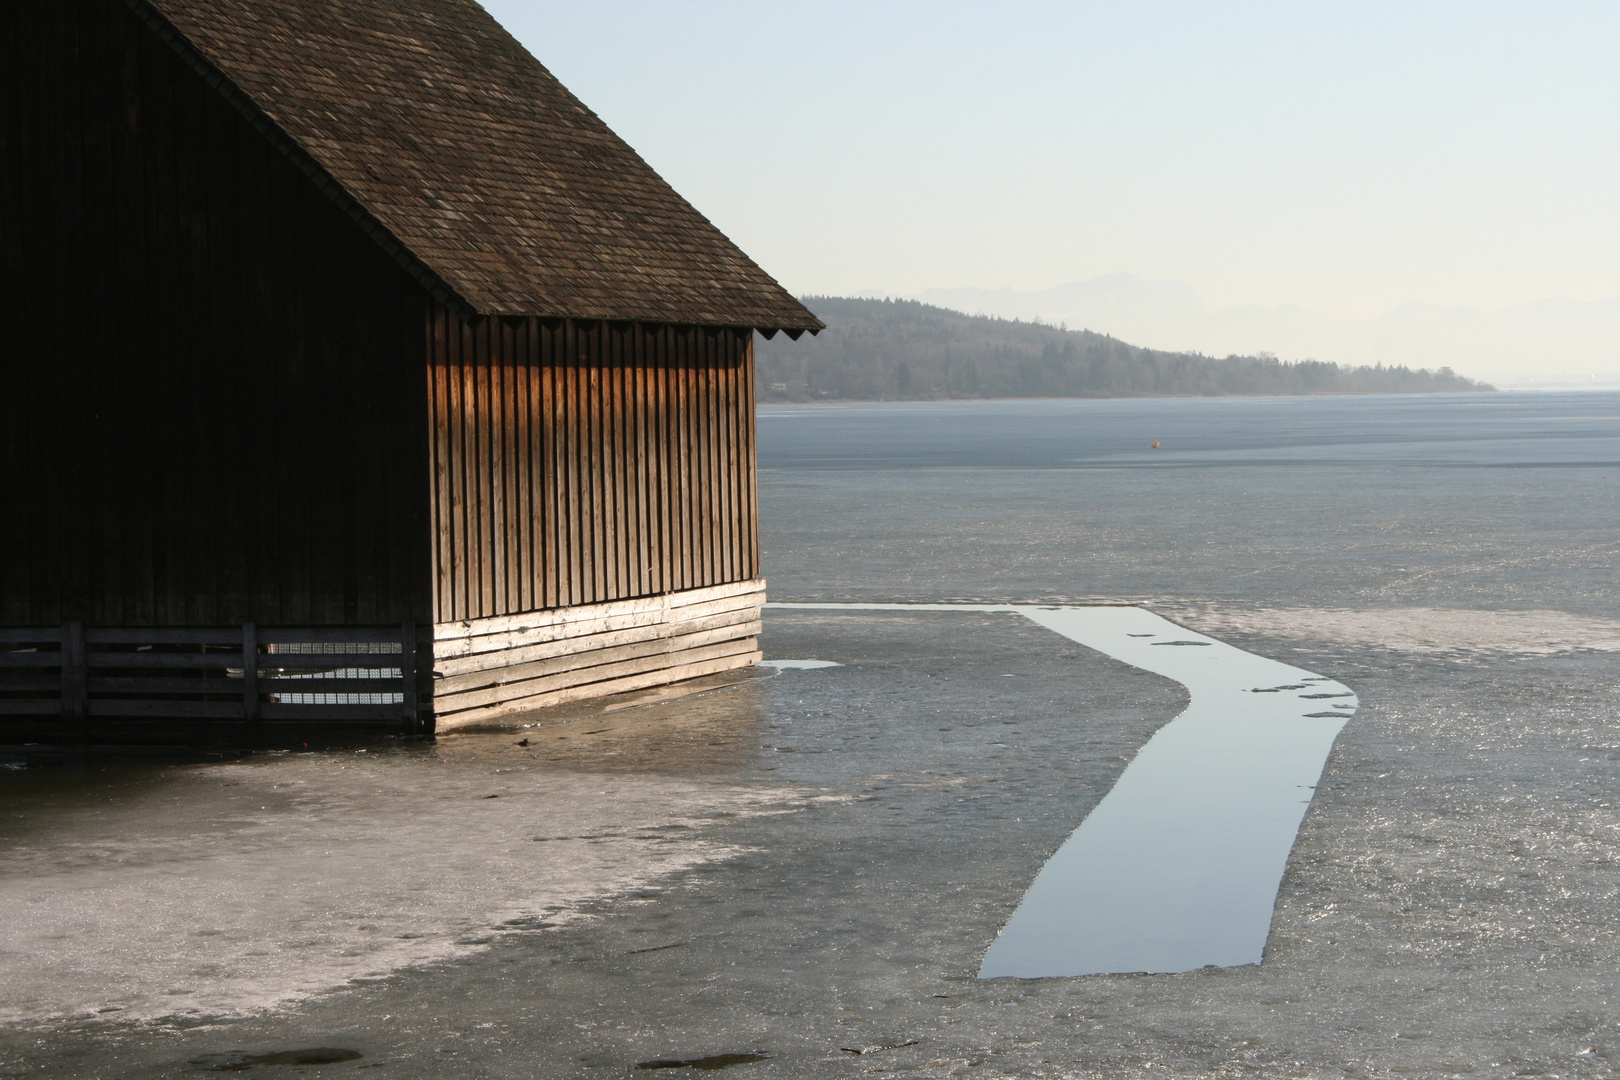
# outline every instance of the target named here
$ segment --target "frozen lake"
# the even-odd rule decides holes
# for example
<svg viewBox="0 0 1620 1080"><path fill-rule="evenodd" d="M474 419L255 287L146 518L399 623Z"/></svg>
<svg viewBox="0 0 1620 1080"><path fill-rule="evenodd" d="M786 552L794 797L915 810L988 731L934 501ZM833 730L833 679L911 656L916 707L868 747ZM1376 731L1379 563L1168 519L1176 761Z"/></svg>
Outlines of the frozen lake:
<svg viewBox="0 0 1620 1080"><path fill-rule="evenodd" d="M1620 511L1620 392L1371 397L906 403L761 408L762 536L773 599L1156 602L1178 609L1226 602L1269 630L1303 608L1359 619L1363 639L1407 632L1429 612L1469 612L1464 638L1489 625L1563 638L1596 632L1581 617L1620 618L1613 578Z"/></svg>
<svg viewBox="0 0 1620 1080"><path fill-rule="evenodd" d="M368 753L24 780L4 805L7 1027L0 1028L0 1072L21 1077L177 1077L224 1056L334 1047L360 1053L321 1072L386 1065L402 1075L616 1077L640 1062L755 1055L738 1076L939 1076L1610 1077L1620 1070L1620 944L1612 920L1620 895L1620 595L1620 393L1434 398L921 403L761 410L761 523L774 601L1138 606L1253 655L1352 688L1358 707L1337 737L1281 872L1262 964L1172 973L980 980L980 966L1067 844L1198 696L1161 676L1008 613L773 610L766 615L765 655L799 662L733 689L585 718L532 738L485 736L374 761ZM145 902L172 931L156 939L130 932ZM1259 676L1242 689L1289 692Z"/></svg>

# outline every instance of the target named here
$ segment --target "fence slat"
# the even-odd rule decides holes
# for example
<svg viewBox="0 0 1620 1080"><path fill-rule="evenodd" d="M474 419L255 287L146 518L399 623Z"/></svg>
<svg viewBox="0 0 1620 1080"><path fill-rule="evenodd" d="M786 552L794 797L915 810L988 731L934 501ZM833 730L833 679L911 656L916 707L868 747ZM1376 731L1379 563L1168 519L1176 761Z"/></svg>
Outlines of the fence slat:
<svg viewBox="0 0 1620 1080"><path fill-rule="evenodd" d="M0 715L35 716L61 716L63 712L61 699L57 698L49 699L0 699Z"/></svg>
<svg viewBox="0 0 1620 1080"><path fill-rule="evenodd" d="M259 627L258 632L259 641L264 644L276 645L308 643L331 644L372 644L397 651L400 632L399 627L359 627L283 628Z"/></svg>
<svg viewBox="0 0 1620 1080"><path fill-rule="evenodd" d="M89 653L88 664L92 669L218 669L239 669L243 660L239 653L223 653L114 652L110 653Z"/></svg>
<svg viewBox="0 0 1620 1080"><path fill-rule="evenodd" d="M414 736L420 734L419 705L417 694L418 653L419 649L417 631L413 621L405 621L401 628L401 650L400 671L402 687L402 705L401 714L406 733Z"/></svg>
<svg viewBox="0 0 1620 1080"><path fill-rule="evenodd" d="M59 643L61 639L61 631L59 627L0 627L0 642L45 643Z"/></svg>
<svg viewBox="0 0 1620 1080"><path fill-rule="evenodd" d="M242 720L242 706L240 700L216 702L153 700L90 699L88 715L100 717L204 718Z"/></svg>
<svg viewBox="0 0 1620 1080"><path fill-rule="evenodd" d="M241 639L239 627L225 628L173 627L120 627L114 628L98 627L87 630L85 640L93 644L209 644L239 646Z"/></svg>
<svg viewBox="0 0 1620 1080"><path fill-rule="evenodd" d="M62 654L58 652L35 653L31 652L0 653L0 668L46 668L61 669Z"/></svg>
<svg viewBox="0 0 1620 1080"><path fill-rule="evenodd" d="M390 722L397 731L399 720L399 704L339 704L315 706L295 705L271 702L262 706L263 717L266 722L274 720L307 720L311 718L310 709L319 708L321 719L344 720L356 720L371 719Z"/></svg>
<svg viewBox="0 0 1620 1080"><path fill-rule="evenodd" d="M249 725L249 738L252 746L258 748L262 746L261 707L259 685L259 642L255 623L250 622L243 625L242 636L242 693L244 718Z"/></svg>
<svg viewBox="0 0 1620 1080"><path fill-rule="evenodd" d="M87 689L91 694L104 695L132 694L143 695L170 694L192 696L223 695L238 699L242 697L242 680L233 678L171 678L147 676L104 676L92 672L87 679Z"/></svg>
<svg viewBox="0 0 1620 1080"><path fill-rule="evenodd" d="M60 674L52 676L37 676L19 677L7 675L0 675L0 692L9 693L34 692L44 692L52 694L59 694L62 686Z"/></svg>
<svg viewBox="0 0 1620 1080"><path fill-rule="evenodd" d="M82 622L70 621L64 625L62 643L62 687L61 692L63 715L75 741L81 749L87 749L89 741L89 711L87 707L85 630Z"/></svg>
<svg viewBox="0 0 1620 1080"><path fill-rule="evenodd" d="M322 694L345 693L378 694L386 693L397 694L402 693L402 679L395 677L363 678L325 677L304 679L300 678L278 679L261 677L260 684L261 694L289 695L294 694Z"/></svg>
<svg viewBox="0 0 1620 1080"><path fill-rule="evenodd" d="M401 658L399 653L356 654L296 653L271 653L260 656L260 678L267 677L269 672L276 670L299 670L322 671L350 669L399 671Z"/></svg>

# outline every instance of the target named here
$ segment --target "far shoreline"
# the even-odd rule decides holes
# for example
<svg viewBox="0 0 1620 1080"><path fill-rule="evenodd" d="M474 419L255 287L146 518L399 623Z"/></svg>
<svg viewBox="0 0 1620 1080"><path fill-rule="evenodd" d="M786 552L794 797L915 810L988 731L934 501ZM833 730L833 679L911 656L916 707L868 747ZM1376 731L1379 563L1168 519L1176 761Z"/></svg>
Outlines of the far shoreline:
<svg viewBox="0 0 1620 1080"><path fill-rule="evenodd" d="M1331 391L1288 393L1222 394L1179 394L1011 396L979 397L843 397L794 398L777 396L756 398L756 407L767 406L843 405L856 404L947 404L1037 402L1172 401L1208 400L1213 401L1244 401L1340 398L1366 399L1373 398L1421 398L1425 399L1508 396L1523 394L1546 395L1565 394L1620 393L1620 387L1534 389L1485 387L1479 389L1419 391Z"/></svg>

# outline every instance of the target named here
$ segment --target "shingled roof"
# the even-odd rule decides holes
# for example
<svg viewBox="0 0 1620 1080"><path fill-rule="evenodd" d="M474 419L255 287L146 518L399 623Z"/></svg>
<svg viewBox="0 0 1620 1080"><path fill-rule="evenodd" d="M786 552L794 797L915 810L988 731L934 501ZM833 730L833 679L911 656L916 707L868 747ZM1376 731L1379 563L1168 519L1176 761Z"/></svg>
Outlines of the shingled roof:
<svg viewBox="0 0 1620 1080"><path fill-rule="evenodd" d="M124 0L334 196L437 296L461 313L612 319L817 330L822 324L676 192L473 0Z"/></svg>

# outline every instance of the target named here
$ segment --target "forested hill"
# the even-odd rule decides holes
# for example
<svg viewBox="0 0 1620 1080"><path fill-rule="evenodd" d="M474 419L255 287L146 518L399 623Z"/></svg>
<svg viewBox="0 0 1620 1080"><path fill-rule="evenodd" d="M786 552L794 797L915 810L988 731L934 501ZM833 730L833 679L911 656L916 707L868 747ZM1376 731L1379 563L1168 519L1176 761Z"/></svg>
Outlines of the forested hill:
<svg viewBox="0 0 1620 1080"><path fill-rule="evenodd" d="M809 296L802 299L828 326L818 337L803 336L795 343L783 335L757 342L758 398L763 401L1058 397L1190 396L1482 391L1493 387L1454 374L1449 368L1413 370L1405 367L1349 367L1311 360L1288 362L1266 355L1217 358L1139 348L1094 332L1068 330L1047 324L969 315L912 301Z"/></svg>

